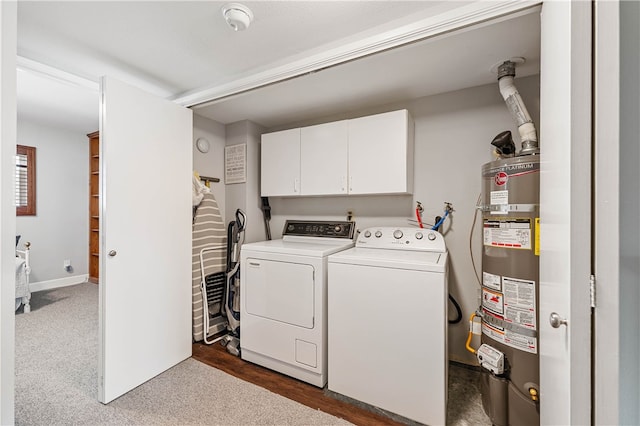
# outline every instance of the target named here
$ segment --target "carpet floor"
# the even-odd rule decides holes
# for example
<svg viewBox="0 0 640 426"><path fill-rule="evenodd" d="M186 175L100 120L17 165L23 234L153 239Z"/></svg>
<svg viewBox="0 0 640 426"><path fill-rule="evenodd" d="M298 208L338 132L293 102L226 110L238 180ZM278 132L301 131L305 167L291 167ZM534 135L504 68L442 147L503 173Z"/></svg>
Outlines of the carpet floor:
<svg viewBox="0 0 640 426"><path fill-rule="evenodd" d="M16 316L16 368L15 413L17 425L240 425L336 425L349 423L341 419L305 406L194 360L188 359L107 405L97 402L98 306L98 286L86 283L78 285L34 293L32 297L32 312L28 314L21 313L21 307Z"/></svg>

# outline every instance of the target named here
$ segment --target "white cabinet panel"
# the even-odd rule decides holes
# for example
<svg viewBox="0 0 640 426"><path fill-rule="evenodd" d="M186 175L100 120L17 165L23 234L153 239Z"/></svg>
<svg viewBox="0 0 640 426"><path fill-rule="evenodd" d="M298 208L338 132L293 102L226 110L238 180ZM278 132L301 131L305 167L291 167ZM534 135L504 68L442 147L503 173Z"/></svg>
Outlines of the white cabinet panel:
<svg viewBox="0 0 640 426"><path fill-rule="evenodd" d="M261 196L281 196L300 195L300 128L287 130L273 133L263 134L261 140Z"/></svg>
<svg viewBox="0 0 640 426"><path fill-rule="evenodd" d="M301 128L300 140L301 160L301 195L331 195L347 193L347 181L348 131L347 120L339 121Z"/></svg>
<svg viewBox="0 0 640 426"><path fill-rule="evenodd" d="M349 194L366 194L411 193L413 180L413 122L406 109L350 120L348 121L349 143Z"/></svg>
<svg viewBox="0 0 640 426"><path fill-rule="evenodd" d="M262 135L261 196L278 196L362 194L398 194L411 193L413 189L413 152L414 138L413 120L406 109L381 114L270 133Z"/></svg>

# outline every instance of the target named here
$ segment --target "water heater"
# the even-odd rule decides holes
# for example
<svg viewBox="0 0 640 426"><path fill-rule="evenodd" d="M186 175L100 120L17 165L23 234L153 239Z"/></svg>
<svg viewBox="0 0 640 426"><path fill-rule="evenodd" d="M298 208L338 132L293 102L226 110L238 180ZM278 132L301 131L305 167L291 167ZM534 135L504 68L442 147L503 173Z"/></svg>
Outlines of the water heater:
<svg viewBox="0 0 640 426"><path fill-rule="evenodd" d="M504 158L482 165L482 222L483 232L481 309L482 325L482 346L478 353L480 364L487 367L483 372L481 384L483 407L494 425L539 425L539 314L539 189L540 155L525 155L520 157Z"/></svg>

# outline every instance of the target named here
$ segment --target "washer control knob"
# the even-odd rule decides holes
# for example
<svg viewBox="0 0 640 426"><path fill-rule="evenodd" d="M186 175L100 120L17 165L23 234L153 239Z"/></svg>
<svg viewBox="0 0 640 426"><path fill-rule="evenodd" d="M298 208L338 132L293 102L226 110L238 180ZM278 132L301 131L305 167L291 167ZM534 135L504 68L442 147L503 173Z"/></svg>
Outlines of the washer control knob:
<svg viewBox="0 0 640 426"><path fill-rule="evenodd" d="M336 225L334 228L335 233L339 233L342 232L342 226L340 225Z"/></svg>
<svg viewBox="0 0 640 426"><path fill-rule="evenodd" d="M375 236L376 238L380 238L382 236L382 232L378 230L378 231L375 232Z"/></svg>
<svg viewBox="0 0 640 426"><path fill-rule="evenodd" d="M424 237L423 236L422 232L416 232L415 237L416 239L420 240Z"/></svg>
<svg viewBox="0 0 640 426"><path fill-rule="evenodd" d="M402 238L403 234L404 233L400 230L395 230L397 231L394 231L393 235L395 239L399 239Z"/></svg>
<svg viewBox="0 0 640 426"><path fill-rule="evenodd" d="M371 235L371 233L368 229L366 232L365 230L364 236L365 238L369 238Z"/></svg>
<svg viewBox="0 0 640 426"><path fill-rule="evenodd" d="M432 232L427 235L429 236L427 236L430 241L434 241L436 238L436 237L435 233Z"/></svg>
<svg viewBox="0 0 640 426"><path fill-rule="evenodd" d="M295 228L295 226L291 224L290 224L287 229L290 231L293 231Z"/></svg>

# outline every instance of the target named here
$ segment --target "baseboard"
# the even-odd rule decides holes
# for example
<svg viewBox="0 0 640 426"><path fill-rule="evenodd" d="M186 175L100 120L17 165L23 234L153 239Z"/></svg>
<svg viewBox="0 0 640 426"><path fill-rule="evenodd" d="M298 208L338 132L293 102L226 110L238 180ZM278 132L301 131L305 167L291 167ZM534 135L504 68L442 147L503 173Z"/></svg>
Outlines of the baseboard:
<svg viewBox="0 0 640 426"><path fill-rule="evenodd" d="M69 286L83 283L88 280L88 274L82 274L58 279L36 282L30 283L29 286L31 292L35 292Z"/></svg>

